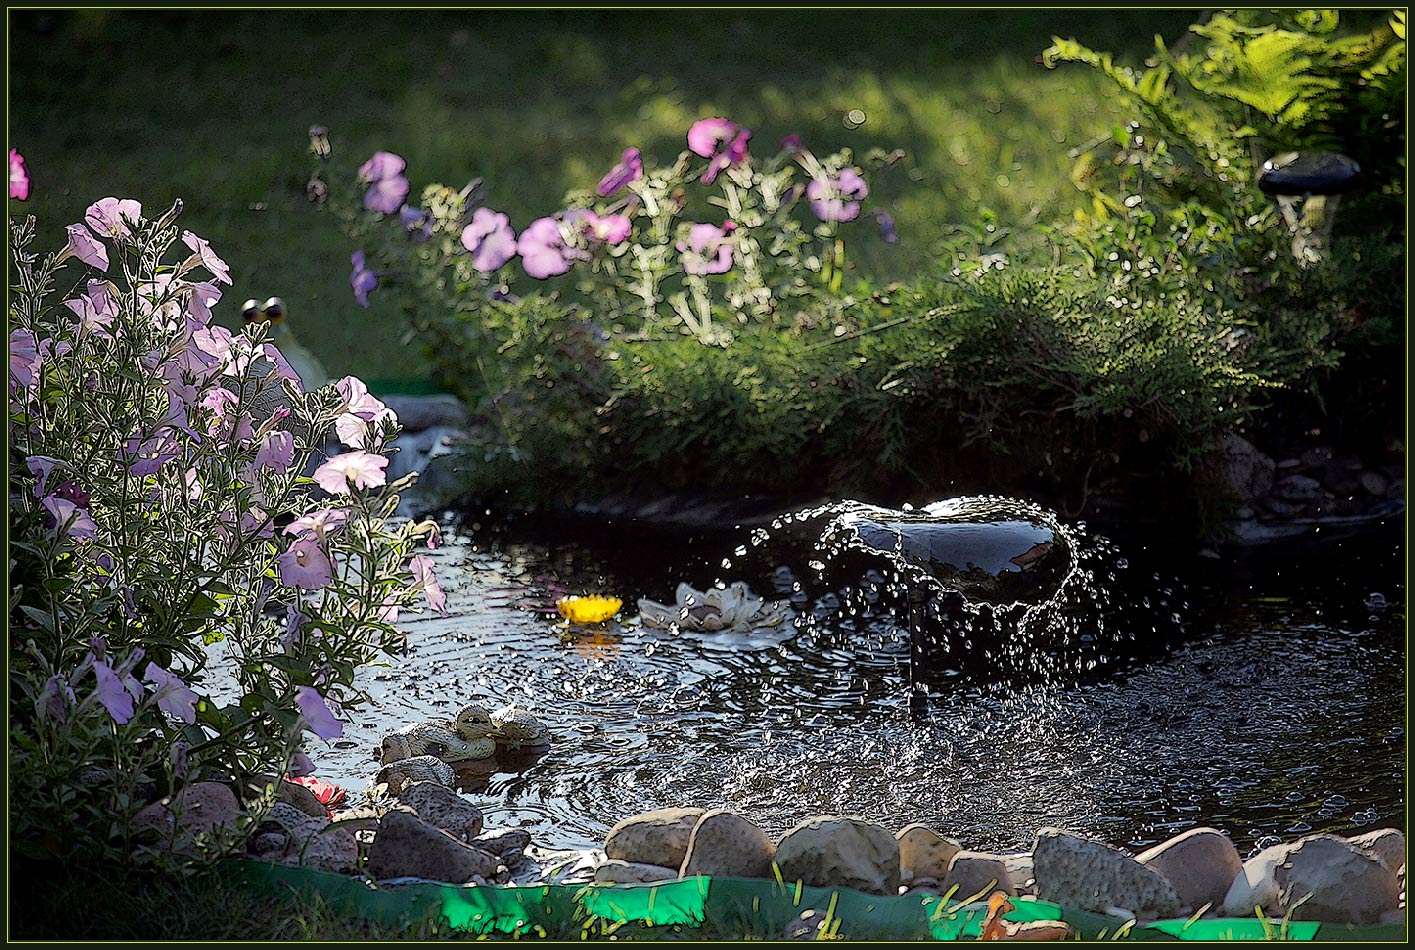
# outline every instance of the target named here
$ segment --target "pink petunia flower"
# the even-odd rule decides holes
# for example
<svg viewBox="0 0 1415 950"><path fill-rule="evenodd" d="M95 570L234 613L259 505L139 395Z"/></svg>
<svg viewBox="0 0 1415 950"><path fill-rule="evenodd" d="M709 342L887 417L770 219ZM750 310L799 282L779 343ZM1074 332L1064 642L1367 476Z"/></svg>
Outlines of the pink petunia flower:
<svg viewBox="0 0 1415 950"><path fill-rule="evenodd" d="M806 193L813 211L819 219L825 222L847 222L855 219L860 211L860 200L868 195L868 185L855 169L845 168L836 177L826 179L816 178L808 185Z"/></svg>
<svg viewBox="0 0 1415 950"><path fill-rule="evenodd" d="M350 280L356 302L363 308L369 307L368 294L378 287L379 278L377 273L367 268L365 255L363 251L356 251L350 256L353 267Z"/></svg>
<svg viewBox="0 0 1415 950"><path fill-rule="evenodd" d="M425 555L415 555L409 563L414 579L414 587L424 591L430 607L444 616L448 614L446 605L447 598L435 575L432 559Z"/></svg>
<svg viewBox="0 0 1415 950"><path fill-rule="evenodd" d="M313 687L299 685L296 689L296 703L307 728L317 736L327 741L339 738L343 735L343 724L329 709L323 696Z"/></svg>
<svg viewBox="0 0 1415 950"><path fill-rule="evenodd" d="M365 383L358 377L350 375L336 381L336 388L343 398L341 413L352 414L366 420L371 420L387 408L383 402L370 394Z"/></svg>
<svg viewBox="0 0 1415 950"><path fill-rule="evenodd" d="M365 206L370 210L386 214L395 214L404 205L411 189L410 182L402 173L406 166L405 160L395 154L381 151L374 154L359 170L359 180L368 186L365 196Z"/></svg>
<svg viewBox="0 0 1415 950"><path fill-rule="evenodd" d="M232 283L229 272L229 266L211 250L209 242L189 231L184 230L181 236L182 241L194 252L194 256L199 259L200 263L213 275L218 282L225 282L228 286Z"/></svg>
<svg viewBox="0 0 1415 950"><path fill-rule="evenodd" d="M705 224L692 225L687 242L678 242L677 247L681 254L685 272L696 275L718 274L727 272L733 265L733 249L729 236L737 227L728 219L721 227Z"/></svg>
<svg viewBox="0 0 1415 950"><path fill-rule="evenodd" d="M125 724L131 720L135 711L135 701L142 699L142 688L140 683L130 675L117 673L106 660L94 659L93 666L97 682L96 694L99 701L109 713L114 722L120 725ZM140 651L133 651L141 657Z"/></svg>
<svg viewBox="0 0 1415 950"><path fill-rule="evenodd" d="M86 209L85 222L94 233L100 237L115 239L130 239L133 235L131 224L139 222L142 216L142 204L135 200L106 197L92 204Z"/></svg>
<svg viewBox="0 0 1415 950"><path fill-rule="evenodd" d="M144 674L144 680L153 686L155 701L160 709L184 723L191 724L196 723L195 704L199 697L180 678L154 663L149 662Z"/></svg>
<svg viewBox="0 0 1415 950"><path fill-rule="evenodd" d="M351 488L358 489L376 487L386 484L386 468L389 460L383 456L363 451L355 451L332 457L313 472L313 479L326 491L332 494L350 494Z"/></svg>
<svg viewBox="0 0 1415 950"><path fill-rule="evenodd" d="M276 558L281 582L288 587L297 587L308 590L317 590L328 586L333 577L333 565L318 542L312 538L303 538L293 542L287 550Z"/></svg>
<svg viewBox="0 0 1415 950"><path fill-rule="evenodd" d="M38 480L33 492L36 498L42 498L46 493L48 479L55 468L65 465L60 460L49 456L36 455L25 458L28 471Z"/></svg>
<svg viewBox="0 0 1415 950"><path fill-rule="evenodd" d="M67 721L69 709L75 705L77 700L66 676L54 675L48 679L35 703L36 712L42 721L59 724Z"/></svg>
<svg viewBox="0 0 1415 950"><path fill-rule="evenodd" d="M16 328L9 333L9 373L22 388L28 389L35 381L42 361L40 355L35 335L30 331Z"/></svg>
<svg viewBox="0 0 1415 950"><path fill-rule="evenodd" d="M41 500L41 506L55 521L54 527L63 527L67 534L76 538L94 538L97 532L97 525L92 519L87 509L79 505L74 501L60 496L56 493Z"/></svg>
<svg viewBox="0 0 1415 950"><path fill-rule="evenodd" d="M295 440L292 433L281 430L272 430L261 437L253 464L256 469L265 468L280 473L287 471L293 462L295 454Z"/></svg>
<svg viewBox="0 0 1415 950"><path fill-rule="evenodd" d="M746 162L748 158L747 146L752 134L750 130L739 127L725 118L715 117L697 121L690 129L688 135L689 148L694 154L711 159L701 179L703 184L712 184L721 171Z"/></svg>
<svg viewBox="0 0 1415 950"><path fill-rule="evenodd" d="M629 147L623 152L622 159L598 183L597 192L600 197L610 197L627 185L643 177L643 165L640 149Z"/></svg>
<svg viewBox="0 0 1415 950"><path fill-rule="evenodd" d="M81 336L90 333L106 337L110 335L108 330L118 313L118 305L113 296L113 285L106 281L88 281L87 292L63 302L77 317Z"/></svg>
<svg viewBox="0 0 1415 950"><path fill-rule="evenodd" d="M473 255L472 266L481 273L493 273L508 262L517 252L518 242L507 215L483 207L475 209L471 221L461 234L461 243Z"/></svg>
<svg viewBox="0 0 1415 950"><path fill-rule="evenodd" d="M628 240L632 230L632 222L627 216L617 214L601 216L591 211L586 214L582 220L583 232L591 241L609 245L619 245Z"/></svg>
<svg viewBox="0 0 1415 950"><path fill-rule="evenodd" d="M9 152L9 197L23 201L28 200L31 190L31 181L23 155L17 149L11 148Z"/></svg>
<svg viewBox="0 0 1415 950"><path fill-rule="evenodd" d="M348 519L348 512L343 509L332 509L326 508L305 515L293 521L283 529L283 533L305 539L312 538L322 543L326 536L344 525Z"/></svg>
<svg viewBox="0 0 1415 950"><path fill-rule="evenodd" d="M543 279L568 272L574 261L586 257L585 253L568 244L560 222L554 217L543 217L533 222L521 234L517 242L517 250L521 257L523 266L528 275L537 279ZM584 213L573 215L574 218L582 217ZM562 217L571 218L571 214L562 214Z"/></svg>
<svg viewBox="0 0 1415 950"><path fill-rule="evenodd" d="M82 224L67 225L68 241L65 254L76 257L81 261L104 272L108 270L110 263L106 247L91 234L87 227Z"/></svg>

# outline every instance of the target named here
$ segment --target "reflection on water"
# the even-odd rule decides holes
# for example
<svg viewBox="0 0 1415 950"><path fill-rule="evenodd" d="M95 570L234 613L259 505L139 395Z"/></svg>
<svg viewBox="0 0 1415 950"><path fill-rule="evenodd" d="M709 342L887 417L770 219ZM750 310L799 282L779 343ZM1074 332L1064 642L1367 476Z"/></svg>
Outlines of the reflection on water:
<svg viewBox="0 0 1415 950"><path fill-rule="evenodd" d="M460 536L435 553L453 616L409 622L410 654L398 666L365 670L362 682L375 698L336 746L311 749L321 776L358 790L375 768L368 752L384 731L421 719L451 715L461 703L518 704L535 712L551 730L554 743L538 757L488 764L464 775L461 783L492 824L524 826L542 848L592 848L621 817L651 808L681 805L733 808L778 834L812 813L859 813L895 827L922 820L978 849L1026 846L1040 825L1062 825L1137 849L1201 823L1224 828L1245 853L1266 837L1404 825L1404 600L1398 543L1385 546L1357 582L1316 584L1277 569L1188 592L1203 607L1187 642L1084 685L1000 685L965 676L931 686L926 721L910 718L907 636L892 619L801 586L787 573L749 579L759 595L791 597L799 615L793 635L680 635L616 624L571 632L542 611L556 592L609 592L625 600L667 597L680 580L702 585L718 578L721 552L709 542L688 546L649 537L635 542L527 544ZM1328 549L1324 578L1347 553ZM1377 587L1389 606L1366 606Z"/></svg>

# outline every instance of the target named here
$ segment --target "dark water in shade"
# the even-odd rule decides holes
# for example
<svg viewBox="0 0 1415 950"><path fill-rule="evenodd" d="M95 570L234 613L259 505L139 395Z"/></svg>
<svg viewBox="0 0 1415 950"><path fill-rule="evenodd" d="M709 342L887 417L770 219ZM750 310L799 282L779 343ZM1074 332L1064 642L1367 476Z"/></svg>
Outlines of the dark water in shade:
<svg viewBox="0 0 1415 950"><path fill-rule="evenodd" d="M619 621L632 620L639 596L671 602L676 584L747 579L761 596L791 596L789 580L722 570L748 533L693 537L560 526L555 529L465 530L434 554L453 616L409 619L409 655L399 664L361 674L375 702L359 710L340 743L310 748L321 776L360 790L376 767L368 754L384 731L421 719L449 716L461 702L518 703L542 717L555 737L547 755L515 772L485 770L469 795L493 825L524 825L544 848L595 848L614 821L650 808L685 805L734 808L777 835L812 813L858 813L896 828L920 820L976 849L1028 847L1039 826L1059 825L1138 849L1200 824L1225 829L1245 855L1267 840L1323 831L1347 834L1405 823L1405 550L1398 526L1371 539L1257 551L1239 563L1194 559L1174 567L1184 579L1187 637L1167 648L1082 683L992 683L966 676L931 686L925 720L909 714L906 635L894 619L834 612L828 592L797 593L797 614L821 617L792 636L666 633L623 623L595 634L566 632L544 608L560 593L610 592L626 601Z"/></svg>

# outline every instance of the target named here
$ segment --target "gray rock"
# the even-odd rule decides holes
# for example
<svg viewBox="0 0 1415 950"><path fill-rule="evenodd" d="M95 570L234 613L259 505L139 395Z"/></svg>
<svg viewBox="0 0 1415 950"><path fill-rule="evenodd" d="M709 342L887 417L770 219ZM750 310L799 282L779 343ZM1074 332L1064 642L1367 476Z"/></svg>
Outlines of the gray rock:
<svg viewBox="0 0 1415 950"><path fill-rule="evenodd" d="M713 810L705 813L694 826L679 874L683 878L699 875L727 877L764 878L772 877L772 861L776 849L767 833L746 818L724 810Z"/></svg>
<svg viewBox="0 0 1415 950"><path fill-rule="evenodd" d="M784 880L822 887L844 887L875 894L895 895L900 882L900 842L880 823L849 817L817 816L802 822L784 836L777 848L776 861Z"/></svg>
<svg viewBox="0 0 1415 950"><path fill-rule="evenodd" d="M1382 914L1398 908L1400 887L1396 874L1380 860L1352 843L1332 835L1313 835L1289 847L1284 858L1277 863L1274 874L1280 906L1291 910L1294 919L1357 924L1375 924Z"/></svg>
<svg viewBox="0 0 1415 950"><path fill-rule="evenodd" d="M464 843L412 815L395 811L384 815L369 852L366 867L370 874L379 879L412 876L456 884L466 883L477 877L487 880L496 874L499 862L496 857Z"/></svg>
<svg viewBox="0 0 1415 950"><path fill-rule="evenodd" d="M328 818L309 815L286 803L276 802L262 824L262 834L269 834L272 827L278 827L285 838L285 847L279 852L269 854L271 860L337 873L352 873L358 869L358 843L352 831L345 826L331 827Z"/></svg>
<svg viewBox="0 0 1415 950"><path fill-rule="evenodd" d="M501 828L484 833L469 842L475 847L497 856L508 865L519 863L524 857L524 852L531 842L531 834L522 828Z"/></svg>
<svg viewBox="0 0 1415 950"><path fill-rule="evenodd" d="M432 395L392 395L379 397L384 404L395 412L405 432L417 432L439 426L459 428L467 424L469 416L466 406L455 396L448 394Z"/></svg>
<svg viewBox="0 0 1415 950"><path fill-rule="evenodd" d="M1265 496L1272 489L1275 471L1275 462L1246 440L1234 433L1229 433L1218 446L1224 480L1240 499L1249 500Z"/></svg>
<svg viewBox="0 0 1415 950"><path fill-rule="evenodd" d="M1109 907L1126 908L1141 916L1168 917L1178 914L1181 903L1173 887L1158 870L1139 863L1127 855L1098 842L1054 828L1044 828L1039 831L1033 852L1038 898L1086 910L1103 912Z"/></svg>
<svg viewBox="0 0 1415 950"><path fill-rule="evenodd" d="M283 831L264 831L252 836L248 845L248 852L255 857L275 861L283 858L291 837Z"/></svg>
<svg viewBox="0 0 1415 950"><path fill-rule="evenodd" d="M1384 476L1374 471L1368 471L1361 474L1359 480L1360 484L1369 494L1379 497L1384 497L1390 485L1389 480Z"/></svg>
<svg viewBox="0 0 1415 950"><path fill-rule="evenodd" d="M240 806L230 788L218 782L196 782L181 789L175 794L148 805L135 815L131 826L134 834L155 833L164 846L180 851L191 850L196 835L207 834L234 833L241 814Z"/></svg>
<svg viewBox="0 0 1415 950"><path fill-rule="evenodd" d="M679 873L677 869L642 863L629 862L618 860L607 860L595 869L593 878L596 883L613 884L628 884L649 883L678 879Z"/></svg>
<svg viewBox="0 0 1415 950"><path fill-rule="evenodd" d="M1267 497L1257 502L1259 508L1269 514L1282 518L1296 517L1302 510L1302 506L1284 501L1275 497Z"/></svg>
<svg viewBox="0 0 1415 950"><path fill-rule="evenodd" d="M1205 904L1222 905L1232 885L1243 868L1242 858L1230 839L1214 828L1195 828L1142 852L1135 858L1140 864L1152 867L1164 875L1173 886L1182 904L1196 909Z"/></svg>
<svg viewBox="0 0 1415 950"><path fill-rule="evenodd" d="M1289 458L1281 460L1276 463L1276 469L1279 471L1290 471L1301 468L1303 463L1298 459Z"/></svg>
<svg viewBox="0 0 1415 950"><path fill-rule="evenodd" d="M1333 451L1330 447L1320 446L1305 450L1299 458L1303 466L1310 469L1322 468L1333 459Z"/></svg>
<svg viewBox="0 0 1415 950"><path fill-rule="evenodd" d="M1033 858L1029 852L1008 854L1002 856L1010 879L1018 894L1035 895L1035 870Z"/></svg>
<svg viewBox="0 0 1415 950"><path fill-rule="evenodd" d="M411 808L418 818L460 840L467 841L477 837L483 829L483 815L477 806L462 797L452 788L433 782L422 781L409 784L399 792L399 801Z"/></svg>
<svg viewBox="0 0 1415 950"><path fill-rule="evenodd" d="M667 808L648 812L622 820L610 829L605 840L605 854L610 859L680 868L686 855L691 831L706 810L699 808Z"/></svg>
<svg viewBox="0 0 1415 950"><path fill-rule="evenodd" d="M957 840L943 837L923 823L913 823L900 830L895 836L899 843L901 880L908 881L928 877L940 880L947 874L949 864L955 854L963 849Z"/></svg>
<svg viewBox="0 0 1415 950"><path fill-rule="evenodd" d="M953 900L962 901L981 895L979 899L985 900L994 892L999 890L1013 897L1016 893L1006 861L1002 855L964 850L957 853L952 860L946 876L940 885L945 893L956 886Z"/></svg>
<svg viewBox="0 0 1415 950"><path fill-rule="evenodd" d="M1402 479L1395 479L1390 482L1384 497L1389 500L1403 500L1405 497L1405 481Z"/></svg>
<svg viewBox="0 0 1415 950"><path fill-rule="evenodd" d="M1348 837L1346 840L1379 859L1388 867L1394 870L1402 869L1406 860L1406 840L1404 834L1396 829L1388 828Z"/></svg>
<svg viewBox="0 0 1415 950"><path fill-rule="evenodd" d="M270 774L255 774L249 779L243 788L236 790L244 802L249 802L264 795L270 787L274 787L275 801L287 804L312 817L328 817L328 810L310 789L297 783L280 779Z"/></svg>
<svg viewBox="0 0 1415 950"><path fill-rule="evenodd" d="M1225 897L1222 908L1225 917L1248 917L1254 915L1255 909L1260 908L1267 914L1274 914L1278 908L1278 893L1274 874L1277 862L1285 855L1288 845L1276 845L1263 850L1246 861L1232 883Z"/></svg>
<svg viewBox="0 0 1415 950"><path fill-rule="evenodd" d="M1305 503L1320 500L1323 493L1321 483L1314 479L1304 475L1290 474L1278 480L1272 491L1272 495L1278 499L1294 503Z"/></svg>
<svg viewBox="0 0 1415 950"><path fill-rule="evenodd" d="M1348 471L1337 462L1328 462L1322 470L1321 481L1324 487L1338 497L1348 497L1358 490L1361 484L1356 475Z"/></svg>

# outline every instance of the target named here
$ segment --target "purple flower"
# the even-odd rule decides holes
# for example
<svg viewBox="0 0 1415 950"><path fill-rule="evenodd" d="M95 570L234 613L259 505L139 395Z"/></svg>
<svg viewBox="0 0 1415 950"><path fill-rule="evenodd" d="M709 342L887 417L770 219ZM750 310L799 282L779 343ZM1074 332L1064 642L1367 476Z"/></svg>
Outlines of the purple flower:
<svg viewBox="0 0 1415 950"><path fill-rule="evenodd" d="M333 579L333 565L317 540L309 537L293 541L287 550L276 558L281 583L288 587L297 587L308 590L317 590L326 587Z"/></svg>
<svg viewBox="0 0 1415 950"><path fill-rule="evenodd" d="M31 331L21 329L11 330L9 337L9 372L22 388L29 388L34 382L39 370L41 363L36 337Z"/></svg>
<svg viewBox="0 0 1415 950"><path fill-rule="evenodd" d="M364 308L368 307L368 294L378 287L378 275L366 267L366 259L363 251L356 251L351 256L353 270L350 280L353 289L356 302Z"/></svg>
<svg viewBox="0 0 1415 950"><path fill-rule="evenodd" d="M399 608L396 601L391 598L387 598L380 608L377 617L379 621L391 625L397 623L399 614Z"/></svg>
<svg viewBox="0 0 1415 950"><path fill-rule="evenodd" d="M386 484L385 470L388 464L386 457L363 451L355 451L332 457L313 472L313 479L326 491L332 494L349 494L352 488L369 488Z"/></svg>
<svg viewBox="0 0 1415 950"><path fill-rule="evenodd" d="M380 151L375 153L359 170L359 180L369 186L365 195L365 205L368 209L386 214L397 213L405 202L411 189L409 181L402 173L406 166L404 159L393 153Z"/></svg>
<svg viewBox="0 0 1415 950"><path fill-rule="evenodd" d="M535 279L543 279L568 272L574 261L583 257L583 253L567 244L560 222L554 217L543 217L533 222L521 234L516 245L526 273Z"/></svg>
<svg viewBox="0 0 1415 950"><path fill-rule="evenodd" d="M400 219L406 232L412 236L416 241L424 242L428 240L432 232L432 217L429 210L406 206L399 211Z"/></svg>
<svg viewBox="0 0 1415 950"><path fill-rule="evenodd" d="M108 329L118 312L118 306L112 295L112 285L105 281L88 281L87 292L63 302L78 318L81 335L92 333L102 336L109 336Z"/></svg>
<svg viewBox="0 0 1415 950"><path fill-rule="evenodd" d="M347 523L348 511L341 509L330 509L326 508L304 515L285 527L283 533L299 537L303 540L312 538L322 543L327 535Z"/></svg>
<svg viewBox="0 0 1415 950"><path fill-rule="evenodd" d="M182 241L192 250L201 263L215 278L219 282L225 282L228 286L232 283L229 273L229 266L212 251L209 242L189 231L184 230L181 236Z"/></svg>
<svg viewBox="0 0 1415 950"><path fill-rule="evenodd" d="M9 152L9 197L23 201L28 199L31 191L31 180L26 167L25 159L17 149L11 148Z"/></svg>
<svg viewBox="0 0 1415 950"><path fill-rule="evenodd" d="M854 220L860 212L860 200L868 195L868 187L864 180L854 169L846 168L841 171L837 177L826 179L816 178L808 185L806 194L817 217L824 222L844 222Z"/></svg>
<svg viewBox="0 0 1415 950"><path fill-rule="evenodd" d="M41 502L41 506L54 520L52 527L62 527L71 536L77 538L93 538L97 532L97 526L86 509L69 499L61 497L56 494L44 498Z"/></svg>
<svg viewBox="0 0 1415 950"><path fill-rule="evenodd" d="M414 587L424 591L430 607L444 616L448 614L446 606L447 599L435 575L432 559L425 555L416 555L411 559L410 566L415 582Z"/></svg>
<svg viewBox="0 0 1415 950"><path fill-rule="evenodd" d="M748 159L747 144L752 134L750 130L738 127L727 119L718 117L700 120L691 127L688 134L689 149L695 154L711 160L701 179L703 184L712 184L720 172L732 166L741 164Z"/></svg>
<svg viewBox="0 0 1415 950"><path fill-rule="evenodd" d="M293 462L295 454L295 442L293 434L282 430L272 430L261 437L253 464L256 469L266 468L282 474L288 470Z"/></svg>
<svg viewBox="0 0 1415 950"><path fill-rule="evenodd" d="M392 409L384 408L370 421L348 412L336 418L335 429L339 440L346 446L353 449L366 449L383 445L383 432L386 426L397 426L398 422L396 414Z"/></svg>
<svg viewBox="0 0 1415 950"><path fill-rule="evenodd" d="M26 457L26 466L29 471L37 480L34 492L36 498L41 498L45 495L47 482L54 468L64 465L61 461L53 457L36 455Z"/></svg>
<svg viewBox="0 0 1415 950"><path fill-rule="evenodd" d="M400 175L406 169L406 162L401 156L385 151L378 151L358 169L358 178L362 183L367 184Z"/></svg>
<svg viewBox="0 0 1415 950"><path fill-rule="evenodd" d="M341 412L354 415L362 419L372 420L386 409L385 404L369 393L365 384L360 378L350 375L339 380L336 384L336 388L344 400Z"/></svg>
<svg viewBox="0 0 1415 950"><path fill-rule="evenodd" d="M471 222L461 233L461 243L473 256L473 268L482 273L493 273L508 262L517 252L517 238L509 223L508 216L483 207L475 209Z"/></svg>
<svg viewBox="0 0 1415 950"><path fill-rule="evenodd" d="M320 693L311 686L298 686L295 691L296 703L307 728L317 736L327 741L341 737L343 733L343 724L329 709Z"/></svg>
<svg viewBox="0 0 1415 950"><path fill-rule="evenodd" d="M153 686L156 703L160 709L177 719L188 724L196 723L195 704L199 697L195 692L188 688L180 678L150 661L144 673L144 680Z"/></svg>
<svg viewBox="0 0 1415 950"><path fill-rule="evenodd" d="M632 147L624 150L621 161L612 168L599 182L597 192L600 197L610 197L629 184L643 177L643 165L640 150Z"/></svg>
<svg viewBox="0 0 1415 950"><path fill-rule="evenodd" d="M93 667L98 684L96 694L100 702L109 713L112 719L119 725L125 724L131 720L135 711L135 700L141 699L142 693L141 684L130 675L117 673L105 660L95 659Z"/></svg>
<svg viewBox="0 0 1415 950"><path fill-rule="evenodd" d="M799 134L792 133L788 135L781 140L780 147L782 150L792 154L796 154L802 150L802 143Z"/></svg>
<svg viewBox="0 0 1415 950"><path fill-rule="evenodd" d="M695 275L720 274L730 270L733 264L732 245L729 236L737 227L728 219L720 228L709 224L698 224L691 227L687 242L678 242L677 247L682 254L684 271Z"/></svg>
<svg viewBox="0 0 1415 950"><path fill-rule="evenodd" d="M600 216L591 211L581 219L585 235L595 242L611 245L623 244L631 235L632 223L627 216L617 214L604 216Z"/></svg>
<svg viewBox="0 0 1415 950"><path fill-rule="evenodd" d="M141 440L135 437L127 440L124 452L131 459L135 459L130 464L130 472L137 477L144 477L155 474L169 461L176 458L178 453L178 446L170 436L162 435ZM226 390L217 390L223 394Z"/></svg>
<svg viewBox="0 0 1415 950"><path fill-rule="evenodd" d="M219 302L222 296L222 291L211 282L197 282L190 285L190 290L188 300L188 312L204 327L212 318L211 308Z"/></svg>
<svg viewBox="0 0 1415 950"><path fill-rule="evenodd" d="M893 218L887 212L881 211L874 212L879 229L881 239L886 243L896 243L898 239Z"/></svg>
<svg viewBox="0 0 1415 950"><path fill-rule="evenodd" d="M92 204L86 209L85 222L97 236L115 239L125 239L133 237L130 222L135 223L140 222L142 215L142 206L137 200L106 197Z"/></svg>
<svg viewBox="0 0 1415 950"><path fill-rule="evenodd" d="M69 240L65 254L76 257L83 262L104 272L109 268L109 259L106 247L91 234L83 224L67 225Z"/></svg>
<svg viewBox="0 0 1415 950"><path fill-rule="evenodd" d="M76 697L66 677L55 674L48 679L35 703L36 712L42 721L59 724L67 721L69 708L75 704Z"/></svg>
<svg viewBox="0 0 1415 950"><path fill-rule="evenodd" d="M315 770L315 766L309 756L303 752L297 752L292 758L286 774L291 777L300 777L312 775Z"/></svg>
<svg viewBox="0 0 1415 950"><path fill-rule="evenodd" d="M705 158L712 158L722 143L731 139L737 130L735 124L725 118L717 117L699 120L691 126L687 138L689 149L695 154Z"/></svg>

